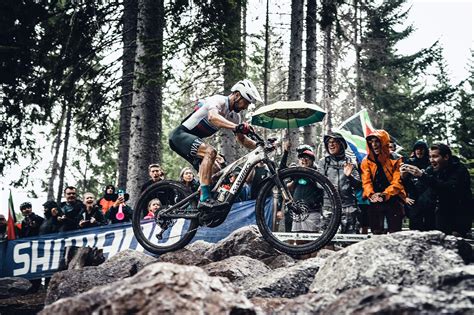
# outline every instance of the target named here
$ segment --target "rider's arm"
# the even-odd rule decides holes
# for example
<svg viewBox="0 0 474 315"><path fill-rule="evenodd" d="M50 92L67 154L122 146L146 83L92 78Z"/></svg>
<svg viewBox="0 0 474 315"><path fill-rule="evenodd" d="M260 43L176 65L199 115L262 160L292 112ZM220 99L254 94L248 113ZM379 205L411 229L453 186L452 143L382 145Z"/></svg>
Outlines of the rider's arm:
<svg viewBox="0 0 474 315"><path fill-rule="evenodd" d="M209 110L208 115L208 119L211 124L218 128L222 128L229 129L233 130L238 125L228 120L221 115L219 113L217 109L213 108Z"/></svg>
<svg viewBox="0 0 474 315"><path fill-rule="evenodd" d="M237 141L239 142L245 147L249 149L255 149L256 147L256 142L252 140L246 136L242 134L238 133L237 132L236 137Z"/></svg>

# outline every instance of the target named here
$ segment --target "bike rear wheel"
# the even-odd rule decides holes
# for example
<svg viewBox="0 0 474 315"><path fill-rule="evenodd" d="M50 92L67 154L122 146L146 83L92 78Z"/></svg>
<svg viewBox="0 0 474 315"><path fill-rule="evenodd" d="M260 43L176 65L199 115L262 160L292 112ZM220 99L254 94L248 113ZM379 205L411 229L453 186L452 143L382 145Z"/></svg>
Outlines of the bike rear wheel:
<svg viewBox="0 0 474 315"><path fill-rule="evenodd" d="M277 249L291 255L305 255L316 251L327 245L332 239L336 233L340 223L342 211L340 197L335 188L328 179L314 169L297 167L281 170L278 174L281 181L291 195L294 201L285 205L282 191L273 179L267 182L262 188L257 198L256 205L256 217L258 226L265 240ZM326 200L330 202L323 203L323 194L326 194Z"/></svg>
<svg viewBox="0 0 474 315"><path fill-rule="evenodd" d="M161 208L156 212L169 208L190 195L192 193L185 186L180 183L171 181L161 181L152 185L141 194L135 206L133 216L132 223L134 234L138 242L146 250L157 255L180 249L189 243L196 233L198 226L198 220L194 218L190 219L181 218L175 219L171 219L157 215L152 218L145 218L148 213L148 204L155 198L159 199L161 203ZM183 213L195 211L195 205L192 201L188 201L176 211L182 211Z"/></svg>

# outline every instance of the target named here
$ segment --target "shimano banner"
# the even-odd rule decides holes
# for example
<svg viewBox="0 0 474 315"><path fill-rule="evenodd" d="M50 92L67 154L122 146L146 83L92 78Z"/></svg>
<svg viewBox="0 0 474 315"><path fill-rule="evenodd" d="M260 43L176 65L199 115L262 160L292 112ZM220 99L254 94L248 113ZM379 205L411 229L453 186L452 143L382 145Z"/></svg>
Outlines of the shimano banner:
<svg viewBox="0 0 474 315"><path fill-rule="evenodd" d="M0 271L0 277L17 276L32 279L51 276L58 268L65 247L70 246L102 248L106 258L110 257L123 250L132 249L140 251L144 250L135 239L132 229L131 223L124 223L62 233L50 234L36 237L13 240L0 244L2 264ZM234 204L225 222L216 228L199 228L193 241L202 240L214 243L226 237L235 230L244 226L255 224L255 201L248 201Z"/></svg>

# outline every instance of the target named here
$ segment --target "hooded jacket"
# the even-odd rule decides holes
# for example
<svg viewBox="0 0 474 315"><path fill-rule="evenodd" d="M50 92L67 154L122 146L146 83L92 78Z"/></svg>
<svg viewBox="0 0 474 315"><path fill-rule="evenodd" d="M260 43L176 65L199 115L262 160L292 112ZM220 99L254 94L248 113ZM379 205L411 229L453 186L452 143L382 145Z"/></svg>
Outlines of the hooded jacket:
<svg viewBox="0 0 474 315"><path fill-rule="evenodd" d="M412 157L407 160L406 163L412 165L416 166L421 169L425 169L430 165L429 158L429 149L427 143L423 141L419 140L414 144L412 151ZM422 157L421 158L417 158L415 154L415 150L418 148L422 148L424 149L424 153Z"/></svg>
<svg viewBox="0 0 474 315"><path fill-rule="evenodd" d="M361 181L357 166L353 162L350 158L346 156L345 151L347 144L344 138L338 133L332 133L323 137L326 150L329 154L328 145L328 139L333 138L339 140L342 145L341 147L342 151L340 155L336 156L328 154L327 156L319 160L318 165L318 171L327 177L336 188L340 194L342 205L342 207L354 206L358 203L355 194L355 190L361 188ZM348 162L355 165L352 171L351 176L347 177L344 173L344 165ZM325 192L324 201L326 205L329 201Z"/></svg>
<svg viewBox="0 0 474 315"><path fill-rule="evenodd" d="M368 155L363 160L361 164L362 177L363 195L364 198L368 198L375 193L374 186L375 176L378 168L377 161L379 162L386 177L390 184L382 192L385 196L385 200L388 200L399 195L404 200L406 195L401 181L399 168L402 162L401 159L395 159L391 157L389 147L390 135L384 130L375 130L374 132L366 137ZM375 136L381 141L381 151L377 157L371 147L368 141L369 138Z"/></svg>
<svg viewBox="0 0 474 315"><path fill-rule="evenodd" d="M471 228L471 224L474 213L472 202L472 193L470 187L470 178L468 170L460 161L458 157L452 156L447 167L439 171L435 171L432 166L428 167L419 180L429 186L434 192L437 203L437 207L436 211L441 214L452 218L449 228L445 233L451 233L451 231L456 231L465 235Z"/></svg>
<svg viewBox="0 0 474 315"><path fill-rule="evenodd" d="M109 209L109 208L113 206L118 197L117 193L115 192L116 188L112 185L107 185L104 190L104 196L97 201L97 204L100 205L103 214L105 215L105 214ZM113 193L111 194L107 194L107 190L112 187Z"/></svg>

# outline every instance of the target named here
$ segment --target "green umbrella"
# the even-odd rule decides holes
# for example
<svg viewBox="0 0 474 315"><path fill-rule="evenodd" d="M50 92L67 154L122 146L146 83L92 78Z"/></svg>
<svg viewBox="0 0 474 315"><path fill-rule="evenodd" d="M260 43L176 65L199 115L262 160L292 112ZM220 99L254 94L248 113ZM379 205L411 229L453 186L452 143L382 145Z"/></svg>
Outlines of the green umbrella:
<svg viewBox="0 0 474 315"><path fill-rule="evenodd" d="M252 124L271 129L286 128L296 128L305 126L322 121L326 113L319 105L311 104L301 101L280 101L273 104L260 107L258 110L253 113L252 120Z"/></svg>

